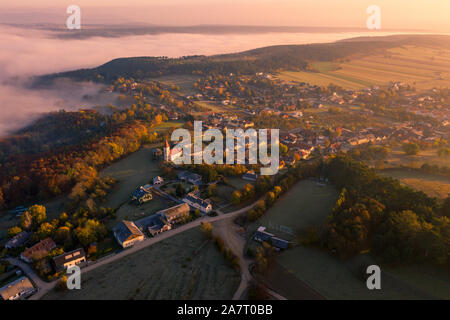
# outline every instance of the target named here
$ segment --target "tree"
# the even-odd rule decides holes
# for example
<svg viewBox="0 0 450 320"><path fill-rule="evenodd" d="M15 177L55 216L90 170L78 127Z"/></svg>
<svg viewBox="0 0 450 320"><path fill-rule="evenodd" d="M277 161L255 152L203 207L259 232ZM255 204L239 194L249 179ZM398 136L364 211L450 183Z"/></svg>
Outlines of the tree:
<svg viewBox="0 0 450 320"><path fill-rule="evenodd" d="M20 218L21 219L21 223L22 228L27 230L31 228L32 224L32 219L31 214L27 211L23 213Z"/></svg>
<svg viewBox="0 0 450 320"><path fill-rule="evenodd" d="M288 147L285 145L281 143L279 143L279 149L281 154L283 155L287 154L288 150Z"/></svg>
<svg viewBox="0 0 450 320"><path fill-rule="evenodd" d="M4 207L5 203L2 189L0 186L0 209L2 209Z"/></svg>
<svg viewBox="0 0 450 320"><path fill-rule="evenodd" d="M209 198L210 197L212 197L217 195L217 185L215 184L208 186L207 190Z"/></svg>
<svg viewBox="0 0 450 320"><path fill-rule="evenodd" d="M178 183L176 189L176 193L178 197L182 197L185 193L186 192L184 187L183 183Z"/></svg>
<svg viewBox="0 0 450 320"><path fill-rule="evenodd" d="M402 148L405 153L405 154L410 155L416 155L420 152L420 148L418 144L414 143L406 143L404 144L403 144Z"/></svg>
<svg viewBox="0 0 450 320"><path fill-rule="evenodd" d="M254 281L250 284L248 291L248 299L251 300L268 300L270 296L267 291L267 290L264 286Z"/></svg>
<svg viewBox="0 0 450 320"><path fill-rule="evenodd" d="M54 232L54 239L57 243L65 246L66 247L70 247L72 243L72 237L70 228L66 226L63 226L59 228Z"/></svg>
<svg viewBox="0 0 450 320"><path fill-rule="evenodd" d="M32 221L33 225L37 227L38 226L43 222L46 220L46 209L44 206L38 205L33 205L26 211L30 214Z"/></svg>
<svg viewBox="0 0 450 320"><path fill-rule="evenodd" d="M37 231L37 236L38 236L40 240L42 240L52 235L53 232L55 228L53 225L47 222L43 222L39 227Z"/></svg>
<svg viewBox="0 0 450 320"><path fill-rule="evenodd" d="M448 195L448 196L444 201L441 208L441 215L446 217L449 218L450 218L450 195Z"/></svg>
<svg viewBox="0 0 450 320"><path fill-rule="evenodd" d="M23 231L22 230L20 227L16 226L9 228L8 231L7 236L8 238L12 238L13 237Z"/></svg>
<svg viewBox="0 0 450 320"><path fill-rule="evenodd" d="M213 228L211 223L207 222L203 222L202 224L201 222L201 231L205 233L208 237L210 237L212 236L212 232Z"/></svg>
<svg viewBox="0 0 450 320"><path fill-rule="evenodd" d="M88 247L91 243L101 241L106 236L107 232L105 226L97 220L89 219L91 220L87 220L83 227L79 227L75 230L75 234L78 240L84 247Z"/></svg>
<svg viewBox="0 0 450 320"><path fill-rule="evenodd" d="M232 201L233 205L238 205L241 201L242 195L240 191L236 190L232 193L231 199L231 203Z"/></svg>

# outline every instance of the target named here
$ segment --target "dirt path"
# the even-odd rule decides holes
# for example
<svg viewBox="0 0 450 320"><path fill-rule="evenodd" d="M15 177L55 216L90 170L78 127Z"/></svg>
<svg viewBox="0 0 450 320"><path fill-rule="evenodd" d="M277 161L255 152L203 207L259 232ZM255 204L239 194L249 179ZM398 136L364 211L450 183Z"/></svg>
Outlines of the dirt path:
<svg viewBox="0 0 450 320"><path fill-rule="evenodd" d="M233 300L240 300L249 286L253 278L250 272L250 268L251 260L246 257L244 253L244 249L246 244L246 240L239 227L234 222L233 216L228 218L220 220L213 223L213 233L216 235L221 237L227 247L231 249L238 257L239 261L241 277L241 281L239 286L233 297ZM269 288L267 288L270 295L279 300L287 300L286 298Z"/></svg>
<svg viewBox="0 0 450 320"><path fill-rule="evenodd" d="M239 286L233 297L233 300L239 300L242 296L244 292L248 287L252 278L252 277L249 271L250 261L248 261L244 255L245 238L238 233L238 227L233 221L232 216L231 218L218 221L212 224L214 228L213 230L214 234L221 237L227 247L228 247L238 256L241 273L241 281Z"/></svg>

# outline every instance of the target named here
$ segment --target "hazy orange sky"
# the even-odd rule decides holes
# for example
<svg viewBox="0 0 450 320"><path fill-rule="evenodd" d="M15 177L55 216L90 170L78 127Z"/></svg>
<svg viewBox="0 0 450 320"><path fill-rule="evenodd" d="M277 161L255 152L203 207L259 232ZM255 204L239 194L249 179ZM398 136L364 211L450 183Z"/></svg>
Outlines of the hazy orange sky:
<svg viewBox="0 0 450 320"><path fill-rule="evenodd" d="M244 25L320 26L351 27L365 27L367 17L366 10L369 5L375 4L381 7L382 19L382 28L391 29L417 29L439 32L450 32L450 0L238 0L127 0L126 2L117 0L21 0L13 2L1 0L0 7L0 22L59 22L64 23L66 15L65 9L68 5L75 4L81 6L83 23L108 23L117 24L135 22L170 25L219 24Z"/></svg>

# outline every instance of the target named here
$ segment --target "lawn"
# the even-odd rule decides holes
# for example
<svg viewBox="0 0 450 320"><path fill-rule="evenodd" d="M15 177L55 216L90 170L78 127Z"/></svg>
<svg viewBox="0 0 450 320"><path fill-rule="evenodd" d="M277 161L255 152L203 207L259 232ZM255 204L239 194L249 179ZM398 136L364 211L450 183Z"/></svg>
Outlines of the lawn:
<svg viewBox="0 0 450 320"><path fill-rule="evenodd" d="M44 299L90 300L94 299L111 300L137 300L186 299L201 300L205 299L220 300L231 299L240 282L240 276L235 270L229 267L227 262L215 245L197 228L177 235L116 261L98 268L82 276L81 290L77 290L61 292L53 291L46 295Z"/></svg>
<svg viewBox="0 0 450 320"><path fill-rule="evenodd" d="M199 77L190 75L167 75L169 76L164 76L156 78L149 79L149 80L159 82L164 85L170 88L173 85L177 86L181 89L179 90L180 95L191 95L197 92L193 86Z"/></svg>
<svg viewBox="0 0 450 320"><path fill-rule="evenodd" d="M401 165L415 168L419 168L421 166L425 163L432 165L445 166L450 166L450 156L445 156L439 157L437 154L437 149L432 149L424 150L420 151L418 155L406 155L402 149L398 147L399 148L392 148L388 157L386 160L387 167L396 167Z"/></svg>
<svg viewBox="0 0 450 320"><path fill-rule="evenodd" d="M146 145L136 152L119 161L104 169L100 174L103 176L109 176L118 180L118 181L113 190L110 191L106 198L106 202L102 204L105 207L118 208L123 204L127 203L130 199L132 192L139 186L151 183L153 177L160 175L160 171L158 167L157 162L152 160L152 146Z"/></svg>
<svg viewBox="0 0 450 320"><path fill-rule="evenodd" d="M240 189L239 190L243 189L245 185L250 184L254 184L254 182L250 181L244 179L239 176L230 176L232 177L227 177L228 182L236 189Z"/></svg>
<svg viewBox="0 0 450 320"><path fill-rule="evenodd" d="M356 257L349 261L344 262L336 259L327 252L324 252L314 248L300 246L282 253L276 260L295 277L307 284L327 299L349 299L353 300L370 299L426 299L438 297L437 292L429 291L425 291L423 286L417 286L415 279L409 276L399 278L397 270L394 274L390 268L388 272L382 266L381 283L381 290L368 290L364 280L358 275L358 270L362 259L365 263L374 264L378 264L369 257ZM448 279L435 277L433 284L439 284L442 289ZM421 273L415 273L416 277Z"/></svg>
<svg viewBox="0 0 450 320"><path fill-rule="evenodd" d="M392 177L399 180L404 184L414 189L422 191L428 195L433 197L442 198L446 198L450 193L450 178L426 173L414 170L403 168L397 169L385 169L378 172L383 175Z"/></svg>
<svg viewBox="0 0 450 320"><path fill-rule="evenodd" d="M312 180L302 180L294 186L276 202L276 204L267 211L260 219L250 226L250 230L255 229L261 225L266 227L270 231L278 234L283 237L294 236L310 226L316 226L322 224L330 213L337 199L338 194L334 187L328 185L322 186Z"/></svg>

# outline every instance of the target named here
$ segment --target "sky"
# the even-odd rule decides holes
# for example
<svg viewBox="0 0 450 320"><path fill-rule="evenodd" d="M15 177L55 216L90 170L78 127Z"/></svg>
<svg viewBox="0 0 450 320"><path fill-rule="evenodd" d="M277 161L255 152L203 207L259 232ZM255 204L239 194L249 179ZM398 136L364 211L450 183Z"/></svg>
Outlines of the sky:
<svg viewBox="0 0 450 320"><path fill-rule="evenodd" d="M0 0L0 22L32 23L45 22L59 23L64 24L67 16L65 10L71 3L81 7L83 23L109 23L113 24L142 23L161 25L195 25L200 24L306 26L359 27L365 27L368 15L365 10L372 4L378 5L381 9L382 27L388 29L398 29L427 30L437 32L450 32L450 1L446 0L238 0L126 0L126 8L123 1L119 0L26 0L14 1Z"/></svg>

